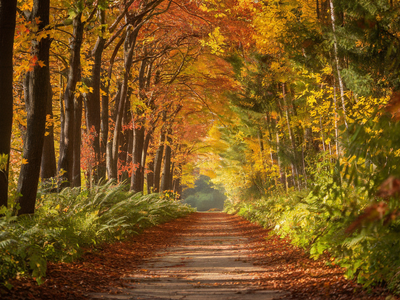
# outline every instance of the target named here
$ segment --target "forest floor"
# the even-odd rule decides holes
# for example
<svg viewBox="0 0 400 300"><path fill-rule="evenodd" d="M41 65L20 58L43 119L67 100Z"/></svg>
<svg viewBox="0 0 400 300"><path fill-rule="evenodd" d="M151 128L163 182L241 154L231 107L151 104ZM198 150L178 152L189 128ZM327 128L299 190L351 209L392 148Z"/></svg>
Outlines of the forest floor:
<svg viewBox="0 0 400 300"><path fill-rule="evenodd" d="M174 299L198 300L209 299L255 299L398 299L379 286L368 292L354 282L346 280L343 276L343 270L338 267L328 267L323 259L316 261L309 259L305 252L292 246L285 240L275 236L270 236L268 231L239 217L220 213L195 213L189 216L146 230L139 235L118 243L103 245L101 249L93 250L88 249L79 261L72 263L49 263L45 283L39 286L31 279L22 278L11 281L14 287L11 291L0 290L0 299L113 299L117 300L134 299L153 299L157 300Z"/></svg>

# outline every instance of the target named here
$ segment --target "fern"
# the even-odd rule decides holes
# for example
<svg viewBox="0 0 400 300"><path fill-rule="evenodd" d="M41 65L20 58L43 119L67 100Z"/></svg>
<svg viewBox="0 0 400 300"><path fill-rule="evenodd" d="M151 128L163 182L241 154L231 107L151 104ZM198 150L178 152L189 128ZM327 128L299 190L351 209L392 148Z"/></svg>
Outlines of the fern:
<svg viewBox="0 0 400 300"><path fill-rule="evenodd" d="M143 195L139 193L129 192L126 185L116 185L111 181L102 186L96 186L90 190L71 188L64 189L59 194L43 191L39 193L38 207L34 216L14 217L12 211L2 208L0 212L3 216L0 220L0 270L0 283L6 284L7 279L13 276L18 272L25 272L30 271L40 284L44 275L47 260L58 261L70 261L80 256L82 246L93 246L123 238L130 234L137 234L139 228L143 228L194 212L188 206L167 200L160 194Z"/></svg>

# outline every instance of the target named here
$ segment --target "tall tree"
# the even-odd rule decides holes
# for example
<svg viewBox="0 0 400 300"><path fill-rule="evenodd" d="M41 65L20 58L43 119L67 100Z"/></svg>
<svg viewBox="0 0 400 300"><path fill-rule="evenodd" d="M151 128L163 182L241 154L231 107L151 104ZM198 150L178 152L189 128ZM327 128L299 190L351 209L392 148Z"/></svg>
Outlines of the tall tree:
<svg viewBox="0 0 400 300"><path fill-rule="evenodd" d="M42 155L41 170L40 176L42 181L46 181L46 180L57 176L57 167L55 154L54 139L54 124L52 102L52 89L50 84L48 90L49 95L46 106L46 131L44 139L43 151Z"/></svg>
<svg viewBox="0 0 400 300"><path fill-rule="evenodd" d="M0 206L3 205L7 206L8 192L8 170L10 150L11 133L12 127L13 105L13 54L14 34L16 22L16 12L17 0L1 0L0 3L0 92L0 103L1 107L0 114Z"/></svg>
<svg viewBox="0 0 400 300"><path fill-rule="evenodd" d="M37 24L37 30L36 37L32 42L32 56L35 57L33 69L27 75L27 80L28 86L26 99L27 125L26 136L24 146L23 158L25 161L22 165L17 190L19 196L17 201L20 205L20 209L17 214L30 214L34 213L41 163L43 148L45 131L47 102L51 101L49 90L50 81L49 64L49 54L51 41L48 35L41 35L49 24L50 10L50 0L34 0L30 21Z"/></svg>
<svg viewBox="0 0 400 300"><path fill-rule="evenodd" d="M69 66L67 83L63 97L65 110L64 114L63 137L60 141L60 153L58 169L60 174L61 170L63 174L62 176L63 180L62 186L68 186L72 182L73 166L74 120L74 94L78 80L79 80L81 71L80 69L81 63L81 50L83 39L84 22L82 22L82 11L76 8L78 10L73 20L73 37L71 41L70 52Z"/></svg>

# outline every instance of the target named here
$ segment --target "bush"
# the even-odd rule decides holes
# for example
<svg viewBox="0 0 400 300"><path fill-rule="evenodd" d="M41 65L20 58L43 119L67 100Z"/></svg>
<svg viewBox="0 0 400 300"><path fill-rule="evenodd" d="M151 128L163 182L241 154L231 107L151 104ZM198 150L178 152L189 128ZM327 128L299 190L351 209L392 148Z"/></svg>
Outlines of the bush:
<svg viewBox="0 0 400 300"><path fill-rule="evenodd" d="M400 294L400 258L398 254L400 247L400 221L396 219L388 225L384 224L386 217L364 220L356 230L352 231L346 230L363 215L365 208L371 205L371 199L365 187L356 187L343 183L341 187L331 180L331 176L321 177L316 183L313 191L305 192L295 192L288 195L283 194L250 202L231 203L225 207L231 213L236 213L253 222L257 222L266 227L282 237L289 237L293 244L308 251L316 259L327 252L332 256L328 263L336 264L347 269L345 275L349 278L356 278L359 283L363 283L366 287L372 284L387 283L389 288L396 293ZM393 209L400 204L392 202Z"/></svg>
<svg viewBox="0 0 400 300"><path fill-rule="evenodd" d="M7 280L15 275L29 273L40 283L45 275L47 261L71 261L82 255L82 248L123 239L132 234L136 234L146 227L156 225L188 214L194 210L190 207L161 194L152 194L144 196L140 193L129 192L127 187L123 185L113 185L111 182L103 186L97 186L92 189L82 190L75 188L68 188L59 193L39 194L36 211L34 215L16 217L12 215L11 211L3 207L0 211L0 239L0 282L9 287Z"/></svg>

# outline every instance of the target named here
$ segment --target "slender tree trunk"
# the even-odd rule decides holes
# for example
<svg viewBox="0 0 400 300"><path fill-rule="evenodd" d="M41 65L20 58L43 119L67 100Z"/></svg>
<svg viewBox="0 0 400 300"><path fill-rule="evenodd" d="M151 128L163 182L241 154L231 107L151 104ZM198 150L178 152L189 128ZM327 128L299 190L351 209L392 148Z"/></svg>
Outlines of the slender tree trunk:
<svg viewBox="0 0 400 300"><path fill-rule="evenodd" d="M173 161L171 164L170 175L168 185L168 190L173 190L173 185L175 168L175 164ZM173 152L171 147L171 149L171 160L172 158Z"/></svg>
<svg viewBox="0 0 400 300"><path fill-rule="evenodd" d="M130 189L139 192L143 192L144 172L143 158L143 154L145 134L145 118L142 116L144 112L140 106L136 111L133 116L133 121L135 125L133 130L134 132L134 139L132 157L134 167L131 180L131 185ZM147 88L146 81L151 80L146 77L146 70L149 66L147 59L143 59L139 72L139 97L142 103L144 103L147 97L145 93Z"/></svg>
<svg viewBox="0 0 400 300"><path fill-rule="evenodd" d="M284 174L283 169L279 155L280 147L280 143L279 134L277 130L276 132L276 136L277 154L277 160L280 176L280 180L282 184L283 184L286 189L286 193L287 191L287 186L285 172Z"/></svg>
<svg viewBox="0 0 400 300"><path fill-rule="evenodd" d="M142 183L143 190L144 188L144 180L146 168L146 164L148 153L149 144L150 144L153 135L154 129L153 127L147 131L145 136L143 149L142 154L142 160L141 165L143 166ZM147 172L147 177L146 175L147 183L147 190L149 190L149 178L153 173L149 176L149 172ZM153 168L153 166L149 166L149 168L151 172L154 171L150 168ZM153 183L154 182L151 182L151 187Z"/></svg>
<svg viewBox="0 0 400 300"><path fill-rule="evenodd" d="M127 30L124 47L124 74L119 101L116 118L114 133L112 148L111 163L111 167L109 177L113 179L118 179L118 150L120 139L120 135L122 124L122 120L124 107L127 100L128 90L128 85L130 77L130 73L132 65L133 51L135 47L136 40L139 28L135 28L135 30L128 28Z"/></svg>
<svg viewBox="0 0 400 300"><path fill-rule="evenodd" d="M159 147L158 147L154 160L154 192L158 193L160 190L161 168L162 164L165 140L166 135L165 134L165 130L164 127L161 131Z"/></svg>
<svg viewBox="0 0 400 300"><path fill-rule="evenodd" d="M74 132L74 94L80 75L80 59L84 25L81 19L82 17L82 13L78 13L73 20L73 34L74 38L71 44L70 66L69 68L67 85L63 96L65 109L64 135L64 139L60 141L60 156L58 169L60 174L62 169L63 173L61 187L69 186L72 182L73 154L74 144L73 146L74 138L73 136Z"/></svg>
<svg viewBox="0 0 400 300"><path fill-rule="evenodd" d="M74 141L73 146L74 144L73 157L73 168L72 175L73 173L72 187L81 187L81 138L82 134L81 130L82 116L82 95L75 98L74 105ZM91 181L91 173L90 170L86 180Z"/></svg>
<svg viewBox="0 0 400 300"><path fill-rule="evenodd" d="M46 120L46 112L47 102L50 101L49 96L50 75L49 70L49 54L51 41L49 36L38 41L32 41L32 48L33 54L37 56L38 60L43 62L45 66L41 66L37 62L32 71L28 73L29 81L29 100L26 104L27 116L27 129L23 154L23 158L27 163L22 164L18 183L17 192L20 196L16 199L20 206L19 214L30 214L34 213L39 179L44 140ZM32 20L39 19L41 21L38 25L38 30L42 32L49 23L50 0L35 0L33 3Z"/></svg>
<svg viewBox="0 0 400 300"><path fill-rule="evenodd" d="M170 144L171 142L172 144L172 140L170 137L171 132L168 130L167 138L167 142L168 142L165 146L165 150L164 165L162 177L161 182L161 191L163 191L170 190L171 174L171 154L172 150Z"/></svg>
<svg viewBox="0 0 400 300"><path fill-rule="evenodd" d="M101 125L100 102L101 95L100 91L101 87L101 70L102 56L106 40L103 37L105 30L104 26L102 26L101 32L97 39L95 46L93 50L94 57L94 61L92 69L92 74L91 81L88 85L92 87L92 92L88 94L86 105L86 113L88 128L94 127L95 131L95 135L93 143L93 148L95 155L95 159L96 163L100 162L102 156L100 144L100 129ZM98 183L100 177L104 177L99 172L98 166L94 166L93 174L95 183ZM98 13L101 25L105 25L105 10L99 9Z"/></svg>
<svg viewBox="0 0 400 300"><path fill-rule="evenodd" d="M109 108L108 109L109 101L109 96L107 92L106 94L102 96L101 105L101 113L100 136L99 140L100 146L100 155L98 169L98 174L100 181L101 179L105 180L106 178L106 169L107 171L106 164L107 146L109 131L109 124L108 120Z"/></svg>
<svg viewBox="0 0 400 300"><path fill-rule="evenodd" d="M338 45L336 36L335 19L335 11L334 7L333 2L332 0L329 0L330 8L330 13L332 26L334 42L333 44L334 46L334 57L336 66L339 85L340 94L341 98L343 112L345 127L348 128L347 120L347 116L344 97L344 89L343 82L340 69L340 66L338 54Z"/></svg>
<svg viewBox="0 0 400 300"><path fill-rule="evenodd" d="M60 74L59 81L59 87L60 87L59 91L59 95L60 113L60 122L61 126L60 127L60 144L64 139L65 135L64 131L65 119L65 111L63 99L64 85L64 81L63 76L64 75Z"/></svg>
<svg viewBox="0 0 400 300"><path fill-rule="evenodd" d="M44 138L44 142L42 154L41 171L40 176L43 181L56 177L57 173L57 167L55 154L54 139L54 125L53 121L52 98L52 89L49 83L48 94L49 92L48 100L46 106L46 115L50 122L46 129L46 133Z"/></svg>
<svg viewBox="0 0 400 300"><path fill-rule="evenodd" d="M130 97L131 93L129 91L125 105L122 122L123 129L120 137L121 141L120 142L119 161L118 165L123 169L125 169L120 176L120 181L127 181L131 178L127 169L132 165L132 159L133 135L133 129L129 128L129 127L133 126L132 119L132 114L131 110Z"/></svg>
<svg viewBox="0 0 400 300"><path fill-rule="evenodd" d="M290 140L293 152L294 162L291 163L292 172L294 185L296 187L300 190L300 185L299 180L297 180L297 185L296 182L296 178L298 179L298 172L296 164L297 159L296 150L296 146L291 127L289 114L288 107L286 99L285 83L282 84L283 98L285 108L286 118L288 129L289 138Z"/></svg>
<svg viewBox="0 0 400 300"><path fill-rule="evenodd" d="M179 163L176 169L177 169L177 173L178 173L176 177L173 182L173 191L178 194L178 199L180 199L182 194L182 186L181 182L182 170L182 165Z"/></svg>
<svg viewBox="0 0 400 300"><path fill-rule="evenodd" d="M322 119L321 115L320 118L320 127L321 135L323 150L325 153L326 149L325 144L325 140L323 132Z"/></svg>
<svg viewBox="0 0 400 300"><path fill-rule="evenodd" d="M147 190L148 194L150 194L154 192L154 160L153 160L149 162L148 165L146 177L147 185Z"/></svg>
<svg viewBox="0 0 400 300"><path fill-rule="evenodd" d="M131 186L130 189L136 192L143 192L143 182L144 168L142 164L142 158L144 142L145 129L143 125L139 128L135 128L134 131L133 152L132 153L133 166L134 166L132 174Z"/></svg>
<svg viewBox="0 0 400 300"><path fill-rule="evenodd" d="M110 175L112 172L112 147L113 141L112 143L113 137L110 142L108 139L109 132L108 127L108 118L109 118L108 114L106 115L102 115L102 136L101 140L102 140L101 144L104 145L105 149L106 157L106 168L109 180L111 178ZM119 101L121 94L121 84L118 85L118 90L112 102L116 103L115 104L115 108L111 113L111 119L115 124L116 118L117 109L119 105ZM106 97L108 98L108 86L106 91L107 95ZM103 114L104 110L102 110Z"/></svg>
<svg viewBox="0 0 400 300"><path fill-rule="evenodd" d="M0 47L1 51L0 60L0 103L1 107L0 112L0 206L7 206L8 198L8 173L12 127L13 105L13 53L14 35L16 19L16 12L17 0L0 0Z"/></svg>
<svg viewBox="0 0 400 300"><path fill-rule="evenodd" d="M336 86L335 81L334 83L333 91L334 109L334 120L335 134L336 152L337 159L339 159L339 152L340 154L339 147L339 135L338 124L337 105Z"/></svg>
<svg viewBox="0 0 400 300"><path fill-rule="evenodd" d="M305 159L305 153L304 149L305 147L303 142L301 145L302 162L302 166L304 179L304 184L306 188L308 187L307 178L306 168ZM306 134L304 131L304 142L306 141L305 134Z"/></svg>

